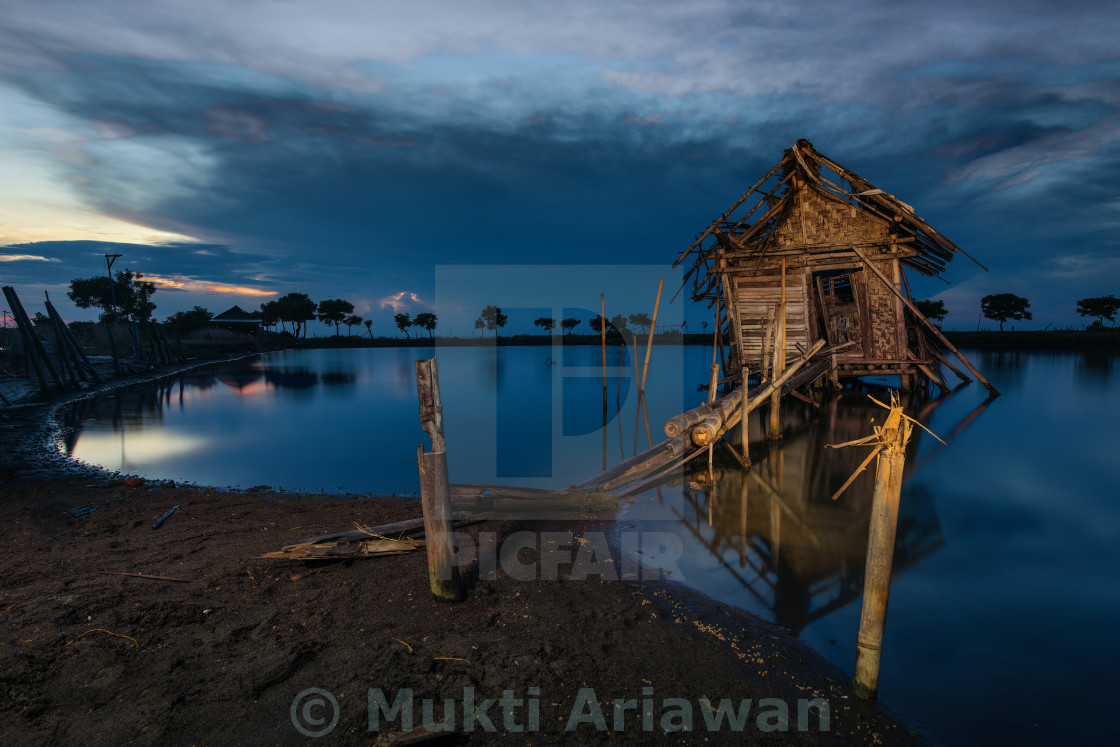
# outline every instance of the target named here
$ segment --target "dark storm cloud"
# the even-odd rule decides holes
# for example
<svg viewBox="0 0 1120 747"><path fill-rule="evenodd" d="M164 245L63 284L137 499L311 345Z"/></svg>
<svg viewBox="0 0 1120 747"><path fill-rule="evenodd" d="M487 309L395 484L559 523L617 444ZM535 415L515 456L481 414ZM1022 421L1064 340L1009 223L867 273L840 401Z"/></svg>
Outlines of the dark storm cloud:
<svg viewBox="0 0 1120 747"><path fill-rule="evenodd" d="M976 296L1008 277L1042 288L1043 277L1084 267L1083 259L1115 251L1119 90L1114 42L1117 20L1099 4L977 3L729 3L713 0L696 4L649 3L638 12L591 2L566 7L488 2L467 11L456 5L377 8L359 3L316 9L249 2L207 15L208 4L151 3L130 16L128 3L74 6L83 34L35 6L16 3L0 55L6 84L57 113L84 142L51 142L44 150L70 157L58 167L84 201L109 216L257 254L250 258L227 251L209 265L179 246L159 256L192 278L205 271L231 282L306 283L374 299L408 290L424 292L435 264L463 262L667 262L800 137L905 201L996 271L987 277L956 261L949 275ZM919 280L919 294L940 290Z"/></svg>

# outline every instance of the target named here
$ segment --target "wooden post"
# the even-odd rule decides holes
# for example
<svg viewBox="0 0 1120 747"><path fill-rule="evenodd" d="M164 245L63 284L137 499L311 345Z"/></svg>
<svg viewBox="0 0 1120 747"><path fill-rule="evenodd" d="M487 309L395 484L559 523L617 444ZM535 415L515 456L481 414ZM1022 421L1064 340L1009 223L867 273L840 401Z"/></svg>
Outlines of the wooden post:
<svg viewBox="0 0 1120 747"><path fill-rule="evenodd" d="M774 308L768 306L762 343L762 360L760 374L760 383L771 373L770 356L770 350L772 331L774 316Z"/></svg>
<svg viewBox="0 0 1120 747"><path fill-rule="evenodd" d="M862 609L857 644L857 656L854 675L854 692L861 697L871 699L877 696L880 657L883 641L906 447L910 432L910 422L903 417L901 408L894 400L889 414L880 432L882 451L879 456L872 503Z"/></svg>
<svg viewBox="0 0 1120 747"><path fill-rule="evenodd" d="M779 373L785 369L785 353L786 341L785 337L786 323L786 261L783 256L781 268L781 293L775 329L774 361L772 378L776 378ZM771 440L781 438L780 415L780 407L781 391L775 391L771 398L768 436Z"/></svg>
<svg viewBox="0 0 1120 747"><path fill-rule="evenodd" d="M749 388L748 384L749 370L745 365L742 369L742 398L741 433L741 452L740 457L741 467L745 469L751 467L751 461L749 453ZM744 480L743 499L745 513L746 489Z"/></svg>
<svg viewBox="0 0 1120 747"><path fill-rule="evenodd" d="M451 602L462 600L462 596L452 537L453 527L442 413L436 359L432 358L415 362L421 423L433 443L430 453L425 453L421 444L417 450L430 586L433 595L437 600Z"/></svg>
<svg viewBox="0 0 1120 747"><path fill-rule="evenodd" d="M34 365L42 386L42 393L49 396L49 391L46 378L43 371L44 367L60 391L64 388L61 378L53 366L14 288L9 286L4 288L4 292L18 327L23 335L25 347L25 355Z"/></svg>

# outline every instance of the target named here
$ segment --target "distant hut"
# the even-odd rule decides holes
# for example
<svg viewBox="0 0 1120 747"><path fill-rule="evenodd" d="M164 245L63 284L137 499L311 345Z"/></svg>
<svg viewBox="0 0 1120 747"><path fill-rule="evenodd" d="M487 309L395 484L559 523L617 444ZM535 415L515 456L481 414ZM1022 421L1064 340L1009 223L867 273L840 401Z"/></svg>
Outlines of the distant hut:
<svg viewBox="0 0 1120 747"><path fill-rule="evenodd" d="M939 365L948 365L963 381L969 378L950 365L944 350L957 357L994 394L994 388L917 309L909 296L906 269L937 277L957 252L970 256L915 214L913 208L817 152L808 140L799 140L770 172L741 197L678 258L676 265L692 260L686 279L693 279L693 298L721 304L721 324L728 334L736 367L759 371L768 347L763 340L771 319L782 316L781 301L784 296L784 355L791 361L820 338L832 345L853 343L836 354L833 376L899 375L904 389L924 378L947 390Z"/></svg>
<svg viewBox="0 0 1120 747"><path fill-rule="evenodd" d="M260 319L243 310L237 305L211 318L211 324L227 329L255 336L259 334Z"/></svg>

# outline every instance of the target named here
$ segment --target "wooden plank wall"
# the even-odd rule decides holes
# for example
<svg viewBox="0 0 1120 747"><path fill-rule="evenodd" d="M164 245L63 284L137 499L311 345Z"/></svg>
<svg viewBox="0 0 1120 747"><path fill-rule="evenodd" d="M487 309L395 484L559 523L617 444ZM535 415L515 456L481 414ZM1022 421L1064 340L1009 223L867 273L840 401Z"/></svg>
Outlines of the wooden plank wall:
<svg viewBox="0 0 1120 747"><path fill-rule="evenodd" d="M762 342L769 308L773 308L776 315L781 296L781 272L769 269L752 276L739 275L734 277L734 284L747 365L757 370L762 361ZM806 350L809 346L808 304L803 270L787 271L786 280L786 360L793 360L801 354L794 345L798 343Z"/></svg>

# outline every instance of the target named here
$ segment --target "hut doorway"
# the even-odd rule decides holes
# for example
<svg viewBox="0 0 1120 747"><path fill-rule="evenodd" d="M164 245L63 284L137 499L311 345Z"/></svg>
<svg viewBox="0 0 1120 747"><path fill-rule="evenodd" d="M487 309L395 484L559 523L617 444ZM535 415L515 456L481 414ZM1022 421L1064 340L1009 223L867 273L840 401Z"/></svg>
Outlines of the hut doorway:
<svg viewBox="0 0 1120 747"><path fill-rule="evenodd" d="M853 341L857 343L857 348L863 349L865 310L863 271L857 268L813 272L812 278L818 301L818 320L823 334L831 345Z"/></svg>

